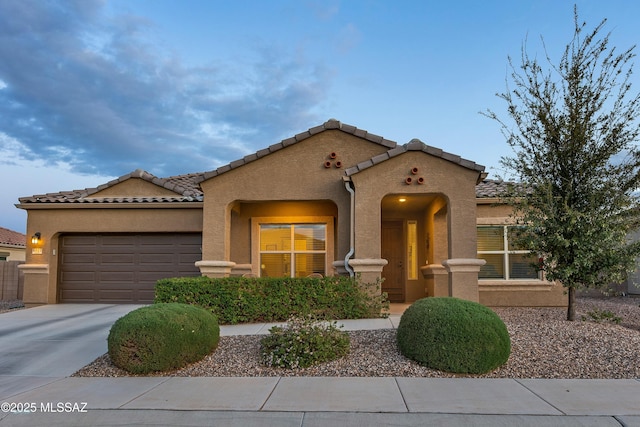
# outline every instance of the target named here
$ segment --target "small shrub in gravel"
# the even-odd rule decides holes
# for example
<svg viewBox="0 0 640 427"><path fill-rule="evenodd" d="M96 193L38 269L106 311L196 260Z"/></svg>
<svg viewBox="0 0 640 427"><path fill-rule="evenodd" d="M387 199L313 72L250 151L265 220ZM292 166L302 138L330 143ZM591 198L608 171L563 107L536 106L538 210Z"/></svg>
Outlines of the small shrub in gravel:
<svg viewBox="0 0 640 427"><path fill-rule="evenodd" d="M412 304L402 315L397 331L397 341L399 349L403 355L430 368L448 372L479 374L491 371L505 363L509 357L511 349L510 337L504 322L490 309L478 303L449 297L423 298Z"/></svg>
<svg viewBox="0 0 640 427"><path fill-rule="evenodd" d="M261 357L264 364L268 366L288 368L290 369L303 368L337 359L346 355L349 351L350 340L349 335L338 328L335 322L318 322L313 317L291 318L285 327L275 326L270 329L270 334L261 340Z"/></svg>
<svg viewBox="0 0 640 427"><path fill-rule="evenodd" d="M593 321L597 323L605 321L606 322L611 322L616 324L620 324L622 317L618 316L613 312L609 310L605 310L593 309L595 310L588 311L587 314L582 316L581 319L583 321Z"/></svg>
<svg viewBox="0 0 640 427"><path fill-rule="evenodd" d="M178 303L157 304L137 309L118 319L111 328L108 338L108 352L113 364L134 374L144 374L156 371L165 371L182 367L202 359L216 348L219 340L219 327L216 317L202 308Z"/></svg>

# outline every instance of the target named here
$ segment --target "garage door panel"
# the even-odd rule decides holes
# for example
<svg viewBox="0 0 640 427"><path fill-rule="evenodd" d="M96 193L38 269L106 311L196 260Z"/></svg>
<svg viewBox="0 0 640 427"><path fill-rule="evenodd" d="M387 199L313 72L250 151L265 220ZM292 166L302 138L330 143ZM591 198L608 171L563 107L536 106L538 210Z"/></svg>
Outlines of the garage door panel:
<svg viewBox="0 0 640 427"><path fill-rule="evenodd" d="M96 258L95 254L79 253L68 253L64 252L62 256L62 262L68 265L71 264L81 264L94 263L96 262Z"/></svg>
<svg viewBox="0 0 640 427"><path fill-rule="evenodd" d="M153 303L155 283L162 278L181 276L199 276L200 272L194 263L201 259L201 251L202 239L200 234L191 233L179 234L152 234L63 235L60 240L59 301L67 302Z"/></svg>
<svg viewBox="0 0 640 427"><path fill-rule="evenodd" d="M110 253L103 253L100 259L101 263L106 264L118 264L133 265L135 262L135 258L134 254Z"/></svg>
<svg viewBox="0 0 640 427"><path fill-rule="evenodd" d="M107 247L110 246L131 246L136 244L136 237L141 235L127 234L105 234L103 235L99 235L103 246Z"/></svg>
<svg viewBox="0 0 640 427"><path fill-rule="evenodd" d="M69 247L77 247L88 246L92 247L96 245L98 237L97 235L66 235L63 243L67 243Z"/></svg>
<svg viewBox="0 0 640 427"><path fill-rule="evenodd" d="M159 278L158 273L150 272L138 272L138 281L141 283L150 283L152 288L154 288L155 284ZM164 277L176 277L175 270L169 271L164 271L164 273L169 273Z"/></svg>
<svg viewBox="0 0 640 427"><path fill-rule="evenodd" d="M96 281L96 276L95 272L83 271L71 271L67 270L61 273L61 279L65 282L70 284L77 283L92 283Z"/></svg>
<svg viewBox="0 0 640 427"><path fill-rule="evenodd" d="M136 295L130 290L114 290L110 291L99 291L99 298L101 302L106 302L119 303L122 301L130 300L134 299Z"/></svg>
<svg viewBox="0 0 640 427"><path fill-rule="evenodd" d="M71 289L67 290L63 290L61 296L64 302L84 302L88 301L93 300L94 296L94 292L91 290L76 290Z"/></svg>
<svg viewBox="0 0 640 427"><path fill-rule="evenodd" d="M103 271L98 275L98 279L101 283L118 282L135 283L136 280L135 273L131 271Z"/></svg>
<svg viewBox="0 0 640 427"><path fill-rule="evenodd" d="M153 254L145 253L140 255L139 259L139 263L144 265L145 264L150 265L157 264L155 265L166 264L174 264L175 260L176 254L170 253L163 253Z"/></svg>

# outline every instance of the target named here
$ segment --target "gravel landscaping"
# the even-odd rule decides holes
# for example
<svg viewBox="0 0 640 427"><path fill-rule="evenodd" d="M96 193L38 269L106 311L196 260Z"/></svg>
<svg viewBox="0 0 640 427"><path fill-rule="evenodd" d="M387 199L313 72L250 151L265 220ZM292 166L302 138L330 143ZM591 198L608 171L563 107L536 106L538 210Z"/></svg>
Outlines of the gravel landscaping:
<svg viewBox="0 0 640 427"><path fill-rule="evenodd" d="M16 310L24 308L24 303L20 300L3 300L1 301L0 302L0 313Z"/></svg>
<svg viewBox="0 0 640 427"><path fill-rule="evenodd" d="M510 333L512 344L512 353L507 363L493 372L476 377L501 378L640 378L640 298L621 297L599 298L579 297L577 303L577 319L599 311L610 311L622 319L619 325L609 321L566 321L566 308L496 308L495 312L503 319ZM179 370L156 374L163 376L198 377L215 376L339 376L362 377L460 377L465 375L444 373L426 368L407 359L398 352L395 340L395 330L350 331L351 347L349 355L336 361L304 369L289 370L262 366L259 359L260 335L221 337L217 350L201 361ZM79 371L73 376L97 376L112 377L131 376L126 372L112 365L107 354Z"/></svg>

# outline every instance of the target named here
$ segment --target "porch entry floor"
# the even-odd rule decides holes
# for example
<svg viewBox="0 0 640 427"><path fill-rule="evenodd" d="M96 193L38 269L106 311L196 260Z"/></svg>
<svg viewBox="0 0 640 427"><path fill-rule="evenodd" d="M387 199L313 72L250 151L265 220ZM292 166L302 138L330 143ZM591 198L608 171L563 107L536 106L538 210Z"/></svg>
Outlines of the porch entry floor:
<svg viewBox="0 0 640 427"><path fill-rule="evenodd" d="M389 312L390 315L402 315L407 308L412 304L409 303L390 303Z"/></svg>

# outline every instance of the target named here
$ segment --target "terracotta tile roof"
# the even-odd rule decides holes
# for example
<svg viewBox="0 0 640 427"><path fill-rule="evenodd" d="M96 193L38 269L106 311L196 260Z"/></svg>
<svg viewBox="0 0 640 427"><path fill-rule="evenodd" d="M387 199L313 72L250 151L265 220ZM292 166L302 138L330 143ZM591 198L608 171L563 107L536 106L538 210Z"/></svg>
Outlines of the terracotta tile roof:
<svg viewBox="0 0 640 427"><path fill-rule="evenodd" d="M476 185L476 198L497 198L506 193L509 185L514 183L501 180L493 180L485 179Z"/></svg>
<svg viewBox="0 0 640 427"><path fill-rule="evenodd" d="M26 247L26 235L0 226L0 245L14 246L23 248Z"/></svg>
<svg viewBox="0 0 640 427"><path fill-rule="evenodd" d="M283 140L276 144L272 145L253 154L248 155L227 165L222 166L213 171L205 172L200 182L211 178L256 160L286 147L302 141L316 134L329 130L339 130L367 140L383 146L389 149L397 148L397 143L393 141L385 139L384 137L370 133L365 130L359 129L354 126L343 123L335 119L330 119L322 125L311 128L305 132L300 133L290 138Z"/></svg>
<svg viewBox="0 0 640 427"><path fill-rule="evenodd" d="M49 193L20 198L20 203L120 203L153 202L169 203L174 202L197 202L202 201L202 193L196 181L202 177L202 173L195 173L164 178L159 178L145 171L139 169L95 188L91 188L53 193ZM101 191L131 178L139 178L152 183L166 189L176 192L176 196L136 197L90 197Z"/></svg>
<svg viewBox="0 0 640 427"><path fill-rule="evenodd" d="M368 168L409 151L422 151L429 154L443 159L459 165L466 168L474 170L480 173L480 180L486 177L484 171L485 167L469 160L464 159L457 155L446 152L441 149L427 145L418 139L414 139L404 145L395 147L386 152L358 164L345 170L346 175L350 176Z"/></svg>
<svg viewBox="0 0 640 427"><path fill-rule="evenodd" d="M347 169L344 173L348 176L408 151L422 151L478 172L481 180L476 188L477 197L482 198L496 197L507 185L501 181L481 179L485 178L484 167L438 148L427 145L417 139L400 146L395 142L331 118L326 122L278 143L208 172L187 174L161 178L139 169L95 188L49 193L19 198L20 204L41 203L150 203L202 202L203 194L199 184L203 181L256 160L286 147L304 140L316 134L329 130L339 130L381 145L389 150ZM176 192L176 196L142 197L92 197L94 194L131 178L137 178L145 180L166 189Z"/></svg>
<svg viewBox="0 0 640 427"><path fill-rule="evenodd" d="M191 184L188 177L195 174L185 175L163 179L155 176L141 169L138 169L130 173L122 176L105 184L101 185L96 188L86 189L81 195L82 198L86 198L96 193L132 178L139 178L164 188L180 194L185 197L196 196L201 193L197 187Z"/></svg>

